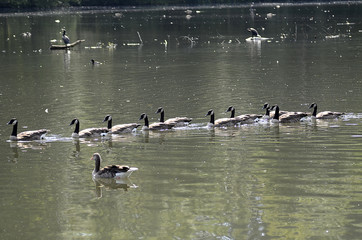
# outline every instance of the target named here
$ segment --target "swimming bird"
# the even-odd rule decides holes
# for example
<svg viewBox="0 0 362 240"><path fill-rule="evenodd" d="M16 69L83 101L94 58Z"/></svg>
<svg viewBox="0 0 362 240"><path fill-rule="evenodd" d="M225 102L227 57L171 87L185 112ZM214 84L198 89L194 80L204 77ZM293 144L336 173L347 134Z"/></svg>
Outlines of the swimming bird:
<svg viewBox="0 0 362 240"><path fill-rule="evenodd" d="M135 129L141 125L137 123L121 124L113 126L112 125L112 118L110 115L106 115L103 121L108 123L108 127L109 133L116 134L125 133L129 133L133 131Z"/></svg>
<svg viewBox="0 0 362 240"><path fill-rule="evenodd" d="M208 123L208 127L230 127L235 125L236 123L237 125L237 120L234 118L222 118L215 120L215 115L213 109L210 109L205 116L210 116L210 122Z"/></svg>
<svg viewBox="0 0 362 240"><path fill-rule="evenodd" d="M94 65L100 65L103 63L93 60L95 59L91 59L91 64Z"/></svg>
<svg viewBox="0 0 362 240"><path fill-rule="evenodd" d="M149 123L148 116L144 113L140 116L139 120L145 119L144 120L144 125L142 129L143 130L165 130L173 128L176 124L177 123L170 123L158 122L150 124Z"/></svg>
<svg viewBox="0 0 362 240"><path fill-rule="evenodd" d="M160 122L164 122L164 123L169 124L175 123L175 126L184 126L188 124L188 123L192 121L192 118L182 117L178 117L167 119L165 122L164 118L164 109L161 107L159 107L156 112L156 114L160 113Z"/></svg>
<svg viewBox="0 0 362 240"><path fill-rule="evenodd" d="M312 103L309 108L309 109L313 108L312 118L321 119L330 119L337 118L343 115L345 113L340 112L324 111L317 114L317 105L316 103Z"/></svg>
<svg viewBox="0 0 362 240"><path fill-rule="evenodd" d="M125 178L130 176L133 172L138 170L138 168L126 166L114 165L109 165L101 169L100 170L101 157L99 153L94 153L91 159L95 161L95 167L92 173L93 178Z"/></svg>
<svg viewBox="0 0 362 240"><path fill-rule="evenodd" d="M95 137L104 136L110 131L106 128L88 128L81 131L79 130L80 128L80 123L78 119L76 118L74 118L69 125L70 126L75 124L75 129L71 136L74 138L86 138Z"/></svg>
<svg viewBox="0 0 362 240"><path fill-rule="evenodd" d="M257 30L253 28L247 28L247 31L251 32L252 37L260 37L258 38L262 37L259 35Z"/></svg>
<svg viewBox="0 0 362 240"><path fill-rule="evenodd" d="M9 125L13 125L13 129L11 134L10 136L10 140L15 141L25 141L40 140L45 138L46 133L50 132L49 130L45 129L36 130L30 131L26 131L19 133L17 133L18 124L18 120L16 118L12 118L7 124Z"/></svg>
<svg viewBox="0 0 362 240"><path fill-rule="evenodd" d="M274 116L273 117L270 121L275 123L279 122L282 123L286 123L299 122L301 119L302 118L307 116L308 115L304 112L288 112L282 115L280 115L280 113L278 105L273 105L270 110L275 110Z"/></svg>
<svg viewBox="0 0 362 240"><path fill-rule="evenodd" d="M246 114L240 115L235 117L235 108L233 106L229 106L226 112L231 112L231 114L230 118L235 118L235 119L238 123L245 124L250 123L254 123L255 120L262 117L261 115L257 114Z"/></svg>
<svg viewBox="0 0 362 240"><path fill-rule="evenodd" d="M70 39L69 38L66 34L66 32L64 29L63 32L62 39L65 45L69 44L70 43Z"/></svg>

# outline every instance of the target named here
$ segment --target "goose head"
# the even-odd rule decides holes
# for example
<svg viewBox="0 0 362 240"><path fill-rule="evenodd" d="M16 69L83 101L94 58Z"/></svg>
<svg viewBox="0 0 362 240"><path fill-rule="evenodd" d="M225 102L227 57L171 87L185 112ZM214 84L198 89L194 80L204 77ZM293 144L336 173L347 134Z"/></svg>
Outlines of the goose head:
<svg viewBox="0 0 362 240"><path fill-rule="evenodd" d="M161 114L160 118L160 122L164 122L164 109L161 107L159 107L155 113L157 114L160 113Z"/></svg>
<svg viewBox="0 0 362 240"><path fill-rule="evenodd" d="M312 115L312 117L316 117L317 113L317 105L315 102L313 103L309 106L309 109L314 108Z"/></svg>
<svg viewBox="0 0 362 240"><path fill-rule="evenodd" d="M16 125L18 122L16 118L12 118L7 124L8 125Z"/></svg>
<svg viewBox="0 0 362 240"><path fill-rule="evenodd" d="M229 106L227 110L225 111L227 112L231 112L231 118L234 118L235 116L235 108L233 106Z"/></svg>
<svg viewBox="0 0 362 240"><path fill-rule="evenodd" d="M313 103L309 106L309 109L317 107L317 105L315 102Z"/></svg>
<svg viewBox="0 0 362 240"><path fill-rule="evenodd" d="M146 130L149 126L148 115L147 117L146 113L142 113L139 119L140 120L144 119L144 124L145 122L144 127Z"/></svg>
<svg viewBox="0 0 362 240"><path fill-rule="evenodd" d="M108 122L108 126L107 126L109 130L112 128L112 119L111 115L106 115L103 121L103 123L106 122Z"/></svg>
<svg viewBox="0 0 362 240"><path fill-rule="evenodd" d="M94 173L97 173L100 169L101 157L99 153L94 153L91 159L92 160L96 161L95 162L95 166Z"/></svg>
<svg viewBox="0 0 362 240"><path fill-rule="evenodd" d="M206 117L207 116L211 116L210 119L209 125L210 123L212 126L215 122L215 118L213 109L210 109L205 116Z"/></svg>
<svg viewBox="0 0 362 240"><path fill-rule="evenodd" d="M75 123L76 125L79 124L79 120L76 118L74 118L69 125L70 126L74 125Z"/></svg>
<svg viewBox="0 0 362 240"><path fill-rule="evenodd" d="M265 103L262 108L263 109L270 109L270 105L267 103Z"/></svg>

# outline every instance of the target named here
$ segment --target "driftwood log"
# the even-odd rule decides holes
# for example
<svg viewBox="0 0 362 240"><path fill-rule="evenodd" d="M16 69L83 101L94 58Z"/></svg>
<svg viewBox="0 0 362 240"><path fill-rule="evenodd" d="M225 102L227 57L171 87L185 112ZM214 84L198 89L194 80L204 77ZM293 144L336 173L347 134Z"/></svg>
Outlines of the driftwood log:
<svg viewBox="0 0 362 240"><path fill-rule="evenodd" d="M78 40L74 42L66 45L51 45L50 50L58 50L70 48L76 46L77 44L81 44L79 43L86 41L84 40Z"/></svg>

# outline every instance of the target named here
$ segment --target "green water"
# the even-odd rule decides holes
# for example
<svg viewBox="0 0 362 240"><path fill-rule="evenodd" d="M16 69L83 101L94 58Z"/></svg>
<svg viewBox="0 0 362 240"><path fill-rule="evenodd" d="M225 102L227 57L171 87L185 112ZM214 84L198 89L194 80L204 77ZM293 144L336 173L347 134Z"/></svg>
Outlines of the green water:
<svg viewBox="0 0 362 240"><path fill-rule="evenodd" d="M1 239L359 239L361 234L362 206L362 175L361 54L361 5L314 5L308 6L255 7L254 15L248 8L216 8L194 9L189 20L183 9L169 9L133 11L108 10L79 13L49 13L17 15L0 15L0 151L2 155L0 173L0 225ZM226 117L225 111L229 105L234 105L238 115L245 113L263 113L262 106L266 102L279 105L282 110L307 111L310 102L317 102L320 110L346 111L346 117L337 120L281 124L254 124L228 129L207 129L206 112L213 107L217 118ZM159 116L153 113L161 106L165 108L166 118L185 115L194 119L189 127L163 132L136 132L108 139L74 140L70 138L73 128L68 126L73 117L80 118L81 128L106 126L102 121L105 115L112 114L114 124L136 122L143 111L148 114L151 122L157 121ZM97 151L103 156L102 165L124 164L139 168L127 181L93 182L91 175L95 163L89 158ZM13 117L19 119L19 131L47 128L52 130L45 141L24 143L8 142L12 127L5 124ZM72 41L83 38L87 41L67 51L49 51L50 40L55 39L60 43L63 26ZM256 27L262 35L272 40L249 44L247 27ZM92 57L103 64L95 66L89 64ZM106 48L109 41L118 45L113 49ZM131 45L139 42L138 31L143 41L141 46ZM23 32L31 32L31 37L22 37ZM102 48L93 48L99 42L104 44ZM277 14L267 19L267 13ZM184 36L195 41L192 45Z"/></svg>

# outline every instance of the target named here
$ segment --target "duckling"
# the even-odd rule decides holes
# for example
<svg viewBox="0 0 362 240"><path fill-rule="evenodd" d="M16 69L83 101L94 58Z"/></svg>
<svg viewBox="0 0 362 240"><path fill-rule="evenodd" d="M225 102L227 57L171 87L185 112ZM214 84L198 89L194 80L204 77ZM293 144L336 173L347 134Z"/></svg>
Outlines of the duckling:
<svg viewBox="0 0 362 240"><path fill-rule="evenodd" d="M125 178L130 176L133 172L138 170L138 168L126 166L114 165L110 165L100 169L101 157L99 153L94 153L91 159L95 160L95 167L92 173L93 178Z"/></svg>
<svg viewBox="0 0 362 240"><path fill-rule="evenodd" d="M205 116L210 116L210 122L208 123L208 127L228 127L235 126L233 125L237 124L237 120L234 118L222 118L215 120L215 117L213 109L210 109Z"/></svg>
<svg viewBox="0 0 362 240"><path fill-rule="evenodd" d="M273 105L270 110L274 110L275 108L275 112L273 118L269 121L276 123L280 122L281 123L286 123L299 122L301 119L302 118L307 116L308 115L304 112L288 112L282 115L280 115L280 113L278 105Z"/></svg>
<svg viewBox="0 0 362 240"><path fill-rule="evenodd" d="M76 118L74 118L69 125L70 126L74 124L76 125L75 128L75 129L71 136L74 138L85 138L94 137L105 136L109 131L108 129L104 128L88 128L81 131L79 131L80 127L80 123L78 119Z"/></svg>
<svg viewBox="0 0 362 240"><path fill-rule="evenodd" d="M109 133L116 134L125 133L129 133L133 131L135 129L141 125L137 123L122 124L116 125L112 127L112 118L110 115L106 115L103 121L104 122L108 121L108 127Z"/></svg>
<svg viewBox="0 0 362 240"><path fill-rule="evenodd" d="M9 125L11 124L13 125L13 129L11 134L10 136L10 140L15 141L25 141L40 140L45 138L46 133L50 132L49 130L45 129L36 130L30 131L25 131L18 134L17 135L18 122L16 118L12 118L7 124Z"/></svg>
<svg viewBox="0 0 362 240"><path fill-rule="evenodd" d="M174 123L176 124L174 125L179 127L187 125L188 123L192 121L192 118L183 117L179 117L171 118L165 121L164 118L164 109L161 107L159 107L156 112L156 114L161 113L160 122L165 122L163 123L170 124Z"/></svg>
<svg viewBox="0 0 362 240"><path fill-rule="evenodd" d="M66 34L66 30L63 30L63 32L62 39L65 45L66 45L70 43L70 39L69 38Z"/></svg>
<svg viewBox="0 0 362 240"><path fill-rule="evenodd" d="M240 124L254 123L255 120L262 117L261 115L255 114L246 114L240 115L235 117L235 108L233 106L229 106L226 112L231 112L231 117L229 118L235 118L237 122L242 123Z"/></svg>
<svg viewBox="0 0 362 240"><path fill-rule="evenodd" d="M165 130L173 128L176 124L177 123L171 123L157 122L150 125L149 124L148 116L144 113L140 116L139 120L145 119L144 120L145 125L143 126L142 130Z"/></svg>
<svg viewBox="0 0 362 240"><path fill-rule="evenodd" d="M341 112L338 112L324 111L317 114L317 105L316 103L312 103L309 108L309 109L313 108L312 118L319 119L330 119L337 118L345 114Z"/></svg>

